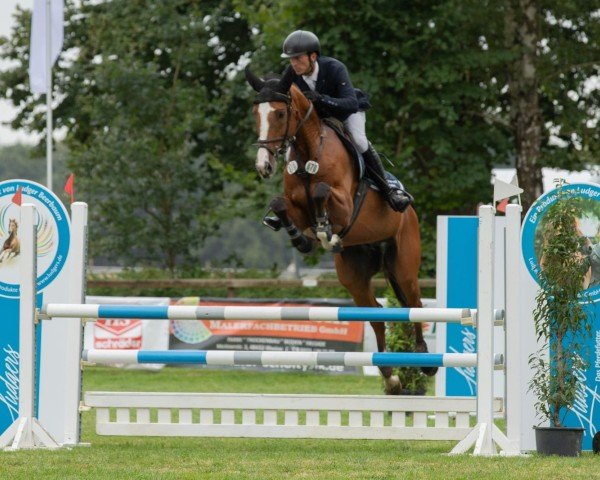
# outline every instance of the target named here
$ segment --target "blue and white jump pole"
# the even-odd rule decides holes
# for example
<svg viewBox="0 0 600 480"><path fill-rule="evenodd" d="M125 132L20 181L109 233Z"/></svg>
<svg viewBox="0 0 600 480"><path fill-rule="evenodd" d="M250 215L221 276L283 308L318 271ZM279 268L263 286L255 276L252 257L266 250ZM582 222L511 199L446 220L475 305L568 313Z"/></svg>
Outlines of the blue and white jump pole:
<svg viewBox="0 0 600 480"><path fill-rule="evenodd" d="M431 308L385 308L359 307L299 307L255 306L160 306L77 304L48 304L43 306L40 313L48 317L72 317L98 319L105 318L114 318L161 320L220 320L239 321L252 320L335 321L358 322L410 322L414 323L433 322L456 322L472 326L474 314L470 309L454 308L441 309Z"/></svg>
<svg viewBox="0 0 600 480"><path fill-rule="evenodd" d="M314 366L319 365L360 367L364 366L419 367L477 367L477 354L451 353L416 353L394 352L377 353L369 352L317 352L269 351L169 350L163 351L141 350L83 350L82 360L94 363L133 364L155 363L178 364L193 364L219 366L268 366L291 365Z"/></svg>

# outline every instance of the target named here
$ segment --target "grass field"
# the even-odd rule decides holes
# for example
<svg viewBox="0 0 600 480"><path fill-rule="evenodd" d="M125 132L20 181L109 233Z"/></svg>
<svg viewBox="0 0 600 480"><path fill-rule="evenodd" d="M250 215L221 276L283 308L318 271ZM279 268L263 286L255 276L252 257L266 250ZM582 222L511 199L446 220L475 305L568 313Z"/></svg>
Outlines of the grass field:
<svg viewBox="0 0 600 480"><path fill-rule="evenodd" d="M454 457L446 456L454 442L409 442L401 441L238 439L198 438L101 437L94 434L94 412L84 412L82 424L82 439L92 445L71 450L0 452L0 479L191 479L446 479L529 479L600 479L600 457L588 454L576 459L532 456L525 458L478 458L467 455ZM85 367L83 390L217 392L378 394L381 390L379 378L359 376L332 376L310 373L272 373L168 368L159 372L125 371L99 367Z"/></svg>

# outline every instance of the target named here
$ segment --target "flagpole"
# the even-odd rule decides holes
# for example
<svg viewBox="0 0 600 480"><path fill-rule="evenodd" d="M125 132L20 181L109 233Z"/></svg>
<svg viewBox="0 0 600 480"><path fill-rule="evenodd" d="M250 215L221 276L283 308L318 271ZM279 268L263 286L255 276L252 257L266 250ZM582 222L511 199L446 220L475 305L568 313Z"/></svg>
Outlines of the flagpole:
<svg viewBox="0 0 600 480"><path fill-rule="evenodd" d="M46 96L46 149L47 171L47 188L51 191L53 190L52 185L53 166L52 163L52 132L53 128L52 109L52 47L51 43L52 39L52 19L51 0L46 0L46 65L47 69L46 74L46 83L47 87Z"/></svg>

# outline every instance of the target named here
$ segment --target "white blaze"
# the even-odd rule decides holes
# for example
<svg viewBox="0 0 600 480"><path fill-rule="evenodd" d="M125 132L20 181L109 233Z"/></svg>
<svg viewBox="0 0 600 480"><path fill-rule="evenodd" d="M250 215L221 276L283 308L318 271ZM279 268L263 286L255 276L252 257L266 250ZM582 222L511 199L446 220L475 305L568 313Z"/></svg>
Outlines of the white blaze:
<svg viewBox="0 0 600 480"><path fill-rule="evenodd" d="M267 140L267 136L270 128L268 117L270 112L274 111L274 108L267 102L259 103L258 110L260 121L260 125L259 140ZM263 148L259 148L257 153L256 164L257 168L262 170L269 162L269 154L267 150Z"/></svg>

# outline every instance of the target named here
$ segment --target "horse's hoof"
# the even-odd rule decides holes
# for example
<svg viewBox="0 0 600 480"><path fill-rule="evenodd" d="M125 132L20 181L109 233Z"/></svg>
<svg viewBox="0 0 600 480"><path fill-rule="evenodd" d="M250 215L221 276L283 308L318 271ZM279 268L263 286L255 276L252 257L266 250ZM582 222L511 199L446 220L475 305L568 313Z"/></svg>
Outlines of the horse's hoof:
<svg viewBox="0 0 600 480"><path fill-rule="evenodd" d="M400 395L402 389L402 385L397 375L393 375L388 378L384 378L384 390L386 395Z"/></svg>
<svg viewBox="0 0 600 480"><path fill-rule="evenodd" d="M420 367L421 371L427 376L435 376L438 370L438 367ZM428 353L428 350L427 345L424 341L423 343L417 343L416 346L415 351L419 353Z"/></svg>
<svg viewBox="0 0 600 480"><path fill-rule="evenodd" d="M435 376L438 370L438 367L421 367L421 371L427 376Z"/></svg>

